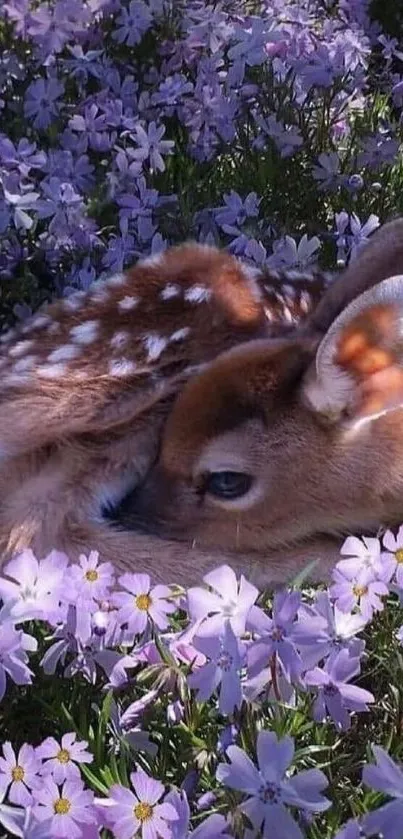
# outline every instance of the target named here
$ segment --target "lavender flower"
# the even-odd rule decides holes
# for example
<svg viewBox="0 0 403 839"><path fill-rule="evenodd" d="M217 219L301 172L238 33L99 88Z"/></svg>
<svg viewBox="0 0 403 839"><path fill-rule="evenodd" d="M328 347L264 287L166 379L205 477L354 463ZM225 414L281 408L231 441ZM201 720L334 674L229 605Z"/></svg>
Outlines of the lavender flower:
<svg viewBox="0 0 403 839"><path fill-rule="evenodd" d="M214 814L205 819L200 825L193 830L190 830L190 808L186 794L183 790L179 791L173 790L166 796L165 801L170 804L175 808L178 819L172 825L171 839L218 839L222 836L228 836L228 826L224 817L218 814Z"/></svg>
<svg viewBox="0 0 403 839"><path fill-rule="evenodd" d="M363 570L358 572L355 576L347 577L336 567L333 572L333 583L329 590L330 596L334 599L339 610L346 613L351 612L357 607L367 623L372 619L374 612L383 610L384 606L381 597L388 594L388 586L383 582L374 578L374 573L370 570Z"/></svg>
<svg viewBox="0 0 403 839"><path fill-rule="evenodd" d="M104 805L108 824L111 828L116 839L129 839L138 833L144 839L148 839L152 836L160 836L168 839L172 834L171 823L178 820L178 813L172 804L166 801L160 802L164 792L164 787L161 782L150 777L140 768L129 776L134 792L122 786L115 785L110 788L108 802Z"/></svg>
<svg viewBox="0 0 403 839"><path fill-rule="evenodd" d="M85 741L77 741L77 737L75 733L68 733L63 735L60 744L52 737L48 737L41 745L36 748L36 755L40 760L44 761L41 768L41 774L45 776L51 776L56 784L61 784L67 781L80 781L80 771L77 764L84 763L92 763L93 757L86 749L89 744Z"/></svg>
<svg viewBox="0 0 403 839"><path fill-rule="evenodd" d="M368 711L367 706L375 701L374 696L369 692L354 685L347 684L350 680L360 672L360 665L359 658L351 658L347 649L342 649L335 657L328 660L323 668L316 667L305 674L305 684L309 687L317 687L318 693L313 706L313 716L316 721L323 722L329 714L338 730L348 730L351 725L350 711L355 712Z"/></svg>
<svg viewBox="0 0 403 839"><path fill-rule="evenodd" d="M152 587L149 575L145 574L135 574L125 573L119 579L119 585L127 591L113 593L112 601L118 609L117 618L121 625L127 624L127 630L131 637L142 634L151 620L160 629L165 629L168 625L167 615L172 614L176 609L176 605L166 599L172 596L169 586L159 585Z"/></svg>
<svg viewBox="0 0 403 839"><path fill-rule="evenodd" d="M321 771L313 769L303 771L289 777L285 774L293 758L294 752L294 744L292 738L288 736L278 740L273 731L259 731L256 746L257 750L258 768L239 746L231 746L226 750L230 764L220 763L217 770L217 779L230 788L246 793L249 797L239 808L247 815L256 830L263 830L263 835L267 837L274 835L280 839L303 839L302 832L285 805L311 812L322 812L330 806L330 802L322 795L322 791L327 785L327 779Z"/></svg>
<svg viewBox="0 0 403 839"><path fill-rule="evenodd" d="M90 790L85 790L81 780L66 781L60 791L51 778L47 777L43 781L39 788L35 789L34 794L33 814L39 822L48 822L50 835L56 839L68 836L72 839L80 839L83 835L82 826L87 825L93 825L97 823L96 810L94 806L94 795Z"/></svg>
<svg viewBox="0 0 403 839"><path fill-rule="evenodd" d="M207 701L220 684L219 708L223 714L233 713L235 707L240 708L242 701L242 691L240 677L240 671L244 662L244 646L235 636L229 622L227 620L221 637L197 637L194 642L196 648L209 658L209 662L191 674L188 678L189 686L197 690L198 700Z"/></svg>
<svg viewBox="0 0 403 839"><path fill-rule="evenodd" d="M7 675L16 685L24 685L31 684L33 674L27 665L28 656L26 650L35 651L37 647L37 643L35 639L21 630L16 630L13 622L10 618L8 607L4 606L0 611L0 702L6 693Z"/></svg>
<svg viewBox="0 0 403 839"><path fill-rule="evenodd" d="M295 621L302 598L298 592L289 592L284 591L275 595L273 603L273 619L269 618L264 612L252 613L250 624L252 628L260 634L261 638L248 649L248 672L251 677L257 675L262 669L275 655L278 659L286 678L290 680L297 679L302 669L302 661L293 641L292 636Z"/></svg>
<svg viewBox="0 0 403 839"><path fill-rule="evenodd" d="M45 559L38 561L31 550L27 549L5 565L3 572L9 579L0 578L0 596L6 604L10 605L10 615L16 620L46 619L57 611L62 594L64 576L68 563L68 559L66 555L56 551L51 552Z"/></svg>
<svg viewBox="0 0 403 839"><path fill-rule="evenodd" d="M383 839L397 839L401 832L401 822L403 814L403 772L401 766L395 763L383 748L373 745L372 749L376 763L364 766L363 773L363 780L366 785L394 799L363 817L363 828L367 836L382 834Z"/></svg>
<svg viewBox="0 0 403 839"><path fill-rule="evenodd" d="M146 130L139 123L136 127L133 137L140 148L132 152L133 159L143 162L149 159L150 171L159 171L163 172L165 169L165 164L163 159L163 155L170 154L176 142L170 140L162 140L166 130L164 125L157 126L153 120Z"/></svg>
<svg viewBox="0 0 403 839"><path fill-rule="evenodd" d="M119 43L125 43L130 47L139 43L146 31L150 28L152 21L152 16L149 8L143 0L132 0L129 4L129 8L122 7L119 15L116 19L117 28L112 32L112 38Z"/></svg>
<svg viewBox="0 0 403 839"><path fill-rule="evenodd" d="M58 101L64 92L64 86L57 80L52 78L47 80L43 79L38 79L32 82L27 89L24 109L24 113L27 118L33 118L33 126L40 130L46 129L58 115L60 107L60 102Z"/></svg>
<svg viewBox="0 0 403 839"><path fill-rule="evenodd" d="M197 631L204 636L210 635L215 636L223 630L228 620L235 635L242 635L245 631L247 618L258 596L258 590L241 575L240 582L238 583L235 573L229 566L223 565L204 576L202 581L214 591L208 591L198 587L187 589L187 609L191 620L198 625Z"/></svg>
<svg viewBox="0 0 403 839"><path fill-rule="evenodd" d="M17 757L11 743L7 741L2 745L3 757L0 757L0 794L4 793L8 788L8 797L9 801L20 806L25 807L29 806L32 802L32 791L37 788L40 783L39 775L40 769L40 763L38 760L33 747L25 743L21 747Z"/></svg>
<svg viewBox="0 0 403 839"><path fill-rule="evenodd" d="M70 579L75 591L75 597L81 600L100 601L107 597L114 584L115 579L114 570L112 564L108 562L104 563L99 563L99 555L97 551L91 551L88 557L84 555L80 555L78 564L71 567L69 574Z"/></svg>

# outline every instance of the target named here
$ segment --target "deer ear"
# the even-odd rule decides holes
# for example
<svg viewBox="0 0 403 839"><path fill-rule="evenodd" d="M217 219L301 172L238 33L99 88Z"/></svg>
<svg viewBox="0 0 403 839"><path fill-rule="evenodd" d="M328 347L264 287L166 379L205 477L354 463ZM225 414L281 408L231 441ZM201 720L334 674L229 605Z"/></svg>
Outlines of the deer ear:
<svg viewBox="0 0 403 839"><path fill-rule="evenodd" d="M387 279L365 292L348 305L332 324L319 346L314 363L306 374L303 386L304 401L308 403L314 411L331 421L336 421L344 417L355 428L403 406L403 274Z"/></svg>

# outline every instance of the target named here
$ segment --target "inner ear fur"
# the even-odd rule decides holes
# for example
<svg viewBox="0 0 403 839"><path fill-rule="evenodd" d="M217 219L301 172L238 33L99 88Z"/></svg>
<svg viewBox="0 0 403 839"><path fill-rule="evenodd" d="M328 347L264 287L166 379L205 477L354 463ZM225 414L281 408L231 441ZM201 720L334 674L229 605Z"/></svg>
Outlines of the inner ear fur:
<svg viewBox="0 0 403 839"><path fill-rule="evenodd" d="M335 420L344 415L352 420L353 424L366 419L372 419L403 405L403 275L389 278L369 289L347 306L331 326L319 346L314 364L309 370L304 383L304 396L314 410Z"/></svg>
<svg viewBox="0 0 403 839"><path fill-rule="evenodd" d="M333 282L325 293L312 315L307 321L304 330L313 332L317 331L323 335L329 328L334 320L346 307L353 300L369 289L386 279L403 273L403 218L398 218L380 227L371 237L369 242L355 260L351 262L341 276Z"/></svg>

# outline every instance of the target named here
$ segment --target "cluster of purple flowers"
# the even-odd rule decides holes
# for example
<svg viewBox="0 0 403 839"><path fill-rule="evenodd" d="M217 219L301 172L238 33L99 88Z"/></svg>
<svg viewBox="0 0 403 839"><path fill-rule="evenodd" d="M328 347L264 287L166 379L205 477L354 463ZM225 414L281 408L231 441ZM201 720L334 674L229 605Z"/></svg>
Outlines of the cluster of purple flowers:
<svg viewBox="0 0 403 839"><path fill-rule="evenodd" d="M193 0L53 0L49 3L26 0L5 0L0 7L0 276L5 280L46 278L47 293L68 294L72 288L86 288L91 281L188 236L225 245L255 263L270 261L293 268L317 259L323 243L334 241L333 255L342 262L362 244L383 215L396 207L391 172L396 164L402 137L400 115L403 99L403 55L395 39L387 37L370 17L369 0L324 4L318 0L262 0L252 5L231 0L208 4ZM309 236L303 232L308 217L317 221ZM22 317L28 310L19 300L14 314ZM305 185L296 195L295 182Z"/></svg>
<svg viewBox="0 0 403 839"><path fill-rule="evenodd" d="M7 563L0 579L0 683L2 700L10 684L31 685L30 654L37 653L36 625L47 628L47 642L39 667L49 676L66 678L79 677L102 690L111 690L110 727L112 742L124 743L152 759L159 748L141 722L143 715L168 692L172 696L165 712L168 726L183 725L186 704L208 704L227 719L230 725L223 729L216 749L225 760L217 766L216 781L243 794L235 811L246 816L254 829L270 837L275 826L279 839L303 838L301 818L326 810L332 803L322 794L328 780L317 768L294 770L294 739L265 729L256 732L257 765L237 742L240 731L235 723L242 708L270 701L296 710L308 700L315 723L331 722L339 733L349 729L355 714L367 711L375 696L352 681L359 675L366 644L361 634L376 612L382 611L386 594L402 595L403 526L395 535L389 530L381 538L350 537L344 542L329 590L305 594L295 590L276 592L270 609L263 605L257 588L225 564L204 576L205 587L194 587L183 593L170 586L153 585L147 574L124 573L117 581L112 564L102 563L96 552L81 556L78 564L71 566L67 556L56 551L40 561L28 549ZM225 814L212 813L193 830L189 827L190 809L185 789L169 791L139 764L130 777L131 786L115 783L103 799L84 786L85 765L94 761L87 743L68 731L59 742L51 736L35 747L25 742L17 755L10 742L4 743L0 766L0 820L13 835L28 837L96 837L103 825L118 839L197 836L201 839L232 834L233 809L227 805ZM363 782L395 798L403 797L403 773L380 747L373 746L378 766L365 768ZM381 832L386 839L396 836L387 827L400 805L392 802L365 816L360 826L353 821L345 831ZM132 672L154 674L151 688L125 707L120 697L129 689ZM22 629L29 621L30 635Z"/></svg>

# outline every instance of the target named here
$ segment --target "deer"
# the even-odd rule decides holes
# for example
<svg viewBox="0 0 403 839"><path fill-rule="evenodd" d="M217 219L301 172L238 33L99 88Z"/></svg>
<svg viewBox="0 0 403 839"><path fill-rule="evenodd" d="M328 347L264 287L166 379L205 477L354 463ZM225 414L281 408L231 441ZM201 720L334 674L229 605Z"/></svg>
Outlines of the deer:
<svg viewBox="0 0 403 839"><path fill-rule="evenodd" d="M225 251L189 243L137 263L135 267L50 306L0 339L0 549L4 559L28 547L43 555L56 547L74 558L91 548L123 570L148 571L155 580L187 584L224 560L259 584L283 583L313 560L315 579L325 579L336 560L342 534L402 522L403 443L399 434L403 381L400 301L403 296L403 220L397 219L377 231L361 254L336 279L323 274L285 274L251 268Z"/></svg>

